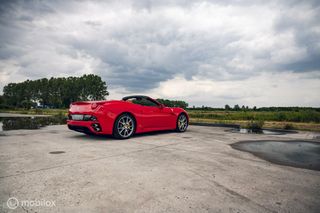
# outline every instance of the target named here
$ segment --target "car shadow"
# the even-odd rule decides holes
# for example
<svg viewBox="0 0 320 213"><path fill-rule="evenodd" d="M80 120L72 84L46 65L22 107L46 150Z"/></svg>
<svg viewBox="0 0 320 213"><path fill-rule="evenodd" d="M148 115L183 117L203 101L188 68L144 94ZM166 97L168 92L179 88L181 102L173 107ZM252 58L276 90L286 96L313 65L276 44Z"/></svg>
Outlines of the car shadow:
<svg viewBox="0 0 320 213"><path fill-rule="evenodd" d="M178 133L173 130L163 130L161 131L157 131L142 133L137 133L133 136L132 137L132 138L143 137L147 136L151 136L160 135L158 136L165 134L169 134Z"/></svg>
<svg viewBox="0 0 320 213"><path fill-rule="evenodd" d="M79 135L73 135L69 137L77 139L83 139L95 141L100 141L104 140L113 141L123 141L130 140L130 138L128 139L120 140L122 139L116 139L111 135L89 135L81 133L77 134ZM140 133L134 134L131 138L135 138L151 136L159 135L160 136L166 134L171 134L178 133L172 130L164 130L162 131L156 131L152 132Z"/></svg>
<svg viewBox="0 0 320 213"><path fill-rule="evenodd" d="M77 135L73 135L69 137L77 139L83 139L95 141L100 141L108 139L109 140L115 140L113 141L117 140L115 139L110 135L88 135L80 133Z"/></svg>

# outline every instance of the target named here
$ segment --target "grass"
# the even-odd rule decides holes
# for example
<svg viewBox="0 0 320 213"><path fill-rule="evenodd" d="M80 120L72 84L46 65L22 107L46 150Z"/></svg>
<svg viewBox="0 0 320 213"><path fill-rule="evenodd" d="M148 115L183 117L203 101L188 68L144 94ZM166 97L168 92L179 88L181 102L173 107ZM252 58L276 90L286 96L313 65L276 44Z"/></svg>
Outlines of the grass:
<svg viewBox="0 0 320 213"><path fill-rule="evenodd" d="M320 111L311 110L289 111L272 111L274 112L266 111L211 111L193 110L189 110L188 112L191 118L199 118L219 120L252 120L275 121L299 122L311 122L320 123Z"/></svg>
<svg viewBox="0 0 320 213"><path fill-rule="evenodd" d="M263 129L264 128L283 129L289 129L285 126L290 125L291 129L299 130L312 131L320 132L320 125L319 123L309 122L289 122L269 121L264 121ZM232 124L239 125L244 128L247 127L248 121L249 120L224 120L208 119L204 119L194 118L190 117L190 123L204 123L223 124Z"/></svg>
<svg viewBox="0 0 320 213"><path fill-rule="evenodd" d="M257 126L261 128L290 129L302 130L315 131L320 131L320 112L315 110L284 111L222 111L192 110L188 111L191 123L193 122L202 123L227 124L234 124L239 125L244 128L249 127L255 128Z"/></svg>
<svg viewBox="0 0 320 213"><path fill-rule="evenodd" d="M247 122L246 128L255 133L259 133L262 132L264 123L265 122L261 120L255 121L256 120L251 120Z"/></svg>

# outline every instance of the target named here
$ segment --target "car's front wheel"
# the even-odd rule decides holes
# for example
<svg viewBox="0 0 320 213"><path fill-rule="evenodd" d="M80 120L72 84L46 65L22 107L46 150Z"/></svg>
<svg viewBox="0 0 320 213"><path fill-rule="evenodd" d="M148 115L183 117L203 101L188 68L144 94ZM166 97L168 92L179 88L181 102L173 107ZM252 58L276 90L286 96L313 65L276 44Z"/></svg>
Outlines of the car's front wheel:
<svg viewBox="0 0 320 213"><path fill-rule="evenodd" d="M187 129L188 125L188 121L187 116L183 113L179 115L177 120L176 131L181 132L185 132Z"/></svg>
<svg viewBox="0 0 320 213"><path fill-rule="evenodd" d="M115 138L122 139L126 139L130 137L134 134L135 130L135 121L133 117L129 114L123 114L116 119L113 131L113 135Z"/></svg>

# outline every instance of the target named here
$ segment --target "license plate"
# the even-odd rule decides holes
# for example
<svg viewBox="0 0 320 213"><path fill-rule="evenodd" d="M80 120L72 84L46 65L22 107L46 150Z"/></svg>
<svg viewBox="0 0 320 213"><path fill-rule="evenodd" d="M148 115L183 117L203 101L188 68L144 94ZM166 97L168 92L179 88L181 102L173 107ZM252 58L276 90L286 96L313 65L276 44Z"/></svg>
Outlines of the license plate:
<svg viewBox="0 0 320 213"><path fill-rule="evenodd" d="M72 115L72 120L83 120L83 115L79 114L76 114Z"/></svg>

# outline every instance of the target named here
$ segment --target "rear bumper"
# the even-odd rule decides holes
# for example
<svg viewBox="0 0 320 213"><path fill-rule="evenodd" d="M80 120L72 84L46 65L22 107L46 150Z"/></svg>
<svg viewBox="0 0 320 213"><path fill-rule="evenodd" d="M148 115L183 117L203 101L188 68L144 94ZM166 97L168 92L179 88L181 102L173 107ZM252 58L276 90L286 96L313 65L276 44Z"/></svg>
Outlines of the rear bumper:
<svg viewBox="0 0 320 213"><path fill-rule="evenodd" d="M70 125L69 129L80 132L90 131L90 133L98 134L109 135L113 133L113 129L114 119L116 118L115 114L111 112L107 112L98 107L100 110L93 112L77 112L79 111L74 112L69 110L68 118L67 123L69 127ZM78 120L74 120L74 118L70 115L75 115L73 114L77 114L90 115L96 118L94 119ZM98 128L100 128L100 131L97 131L97 126L94 125L99 125Z"/></svg>
<svg viewBox="0 0 320 213"><path fill-rule="evenodd" d="M99 123L98 122L82 121L67 120L67 124L69 129L72 130L79 132L85 133L98 134L103 134L103 129Z"/></svg>
<svg viewBox="0 0 320 213"><path fill-rule="evenodd" d="M76 132L89 133L94 133L87 127L82 126L70 125L68 123L68 128L71 130L78 131Z"/></svg>

